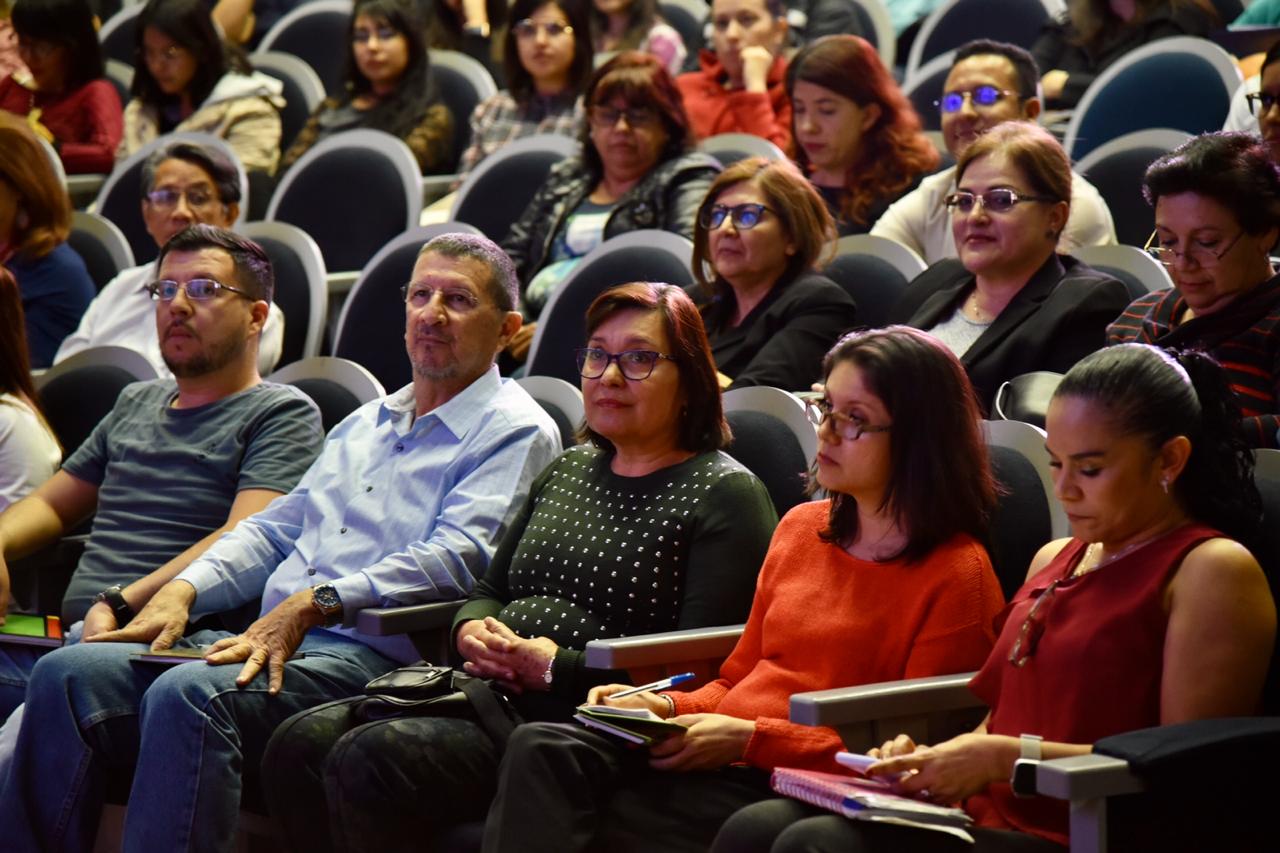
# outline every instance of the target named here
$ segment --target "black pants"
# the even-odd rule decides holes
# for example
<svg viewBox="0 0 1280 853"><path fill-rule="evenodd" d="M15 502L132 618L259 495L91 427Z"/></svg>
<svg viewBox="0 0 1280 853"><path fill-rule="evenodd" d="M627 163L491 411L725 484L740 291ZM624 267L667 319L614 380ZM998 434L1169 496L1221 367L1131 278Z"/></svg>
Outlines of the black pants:
<svg viewBox="0 0 1280 853"><path fill-rule="evenodd" d="M484 820L494 789L500 756L491 739L474 721L418 717L359 724L351 712L360 697L327 704L295 715L277 727L263 758L264 787L270 812L283 826L289 848L301 851L422 851L446 849L457 824Z"/></svg>
<svg viewBox="0 0 1280 853"><path fill-rule="evenodd" d="M649 769L647 750L628 750L619 740L576 725L526 724L515 730L502 761L497 794L490 811L484 837L484 853L569 853L573 851L705 851L725 819L744 806L772 796L765 772L753 768L735 767L705 772L666 772Z"/></svg>
<svg viewBox="0 0 1280 853"><path fill-rule="evenodd" d="M973 845L941 832L852 820L792 799L771 799L744 808L728 819L715 839L710 853L966 853L1064 853L1061 846L1025 833L980 829L969 829L975 840Z"/></svg>

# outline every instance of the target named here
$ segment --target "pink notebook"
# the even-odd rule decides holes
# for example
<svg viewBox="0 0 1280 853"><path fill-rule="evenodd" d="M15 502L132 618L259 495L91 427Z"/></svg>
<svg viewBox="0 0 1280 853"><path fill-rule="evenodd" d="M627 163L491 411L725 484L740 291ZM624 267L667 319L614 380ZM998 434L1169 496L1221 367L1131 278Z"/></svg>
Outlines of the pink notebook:
<svg viewBox="0 0 1280 853"><path fill-rule="evenodd" d="M773 771L771 784L774 791L854 819L906 824L946 832L968 840L973 840L963 828L971 824L972 820L963 810L939 805L894 793L890 785L878 780L817 771L788 768L778 768Z"/></svg>

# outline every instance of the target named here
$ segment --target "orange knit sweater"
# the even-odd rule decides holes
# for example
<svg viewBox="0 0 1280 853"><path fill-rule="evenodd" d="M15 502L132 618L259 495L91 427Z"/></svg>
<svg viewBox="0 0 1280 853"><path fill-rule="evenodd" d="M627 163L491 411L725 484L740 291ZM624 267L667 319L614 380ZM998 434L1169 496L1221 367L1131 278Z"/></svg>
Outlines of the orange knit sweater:
<svg viewBox="0 0 1280 853"><path fill-rule="evenodd" d="M792 693L967 671L979 668L994 644L993 620L1003 606L1003 597L985 550L969 536L955 536L919 563L862 561L817 537L826 523L830 503L823 501L798 505L780 521L766 557L744 634L719 671L722 677L690 693L671 692L678 713L720 713L757 722L744 756L746 763L768 770L779 765L832 771L834 753L844 746L835 730L791 724L786 718Z"/></svg>

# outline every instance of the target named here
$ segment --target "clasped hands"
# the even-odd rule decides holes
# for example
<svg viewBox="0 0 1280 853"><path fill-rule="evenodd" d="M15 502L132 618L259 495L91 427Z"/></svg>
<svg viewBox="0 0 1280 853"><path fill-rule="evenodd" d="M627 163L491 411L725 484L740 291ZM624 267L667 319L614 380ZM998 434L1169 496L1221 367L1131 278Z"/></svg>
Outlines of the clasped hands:
<svg viewBox="0 0 1280 853"><path fill-rule="evenodd" d="M296 651L309 629L320 625L324 619L311 602L310 588L294 593L256 621L242 634L221 639L210 646L204 658L209 664L218 665L244 662L235 684L243 688L265 668L268 675L268 692L274 696L282 689L285 663ZM153 652L169 649L182 637L187 625L190 608L197 596L194 587L184 581L171 581L159 590L126 626L113 630L101 630L115 623L114 616L91 612L86 617L84 640L88 642L128 642L149 643Z"/></svg>
<svg viewBox="0 0 1280 853"><path fill-rule="evenodd" d="M549 689L543 676L558 650L558 645L547 637L522 638L495 617L467 621L458 629L456 644L459 654L465 658L464 671L473 676L493 679L510 692L543 691Z"/></svg>
<svg viewBox="0 0 1280 853"><path fill-rule="evenodd" d="M669 716L672 707L661 695L648 691L616 699L611 698L613 694L631 689L628 685L612 684L592 688L588 694L587 704L611 705L624 708L646 708L659 716L686 727L686 732L672 736L650 747L650 766L660 770L687 771L716 769L743 760L747 745L756 728L753 721L721 714L700 713Z"/></svg>

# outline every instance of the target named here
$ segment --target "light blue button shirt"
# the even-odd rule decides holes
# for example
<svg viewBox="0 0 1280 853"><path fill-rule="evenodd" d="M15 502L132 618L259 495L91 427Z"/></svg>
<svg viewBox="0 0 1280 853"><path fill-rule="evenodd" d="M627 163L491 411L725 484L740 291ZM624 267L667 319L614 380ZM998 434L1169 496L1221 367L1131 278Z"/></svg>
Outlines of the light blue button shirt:
<svg viewBox="0 0 1280 853"><path fill-rule="evenodd" d="M560 452L559 431L541 407L515 382L500 379L496 366L446 403L416 419L412 385L361 407L332 430L319 457L293 491L235 527L178 576L198 590L191 617L231 609L262 595L262 614L296 591L330 581L338 590L349 625L359 609L465 597L489 564L498 541L526 497L533 480ZM329 629L365 643L393 659L408 662L419 658L406 637L371 637L347 627Z"/></svg>

